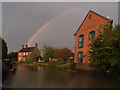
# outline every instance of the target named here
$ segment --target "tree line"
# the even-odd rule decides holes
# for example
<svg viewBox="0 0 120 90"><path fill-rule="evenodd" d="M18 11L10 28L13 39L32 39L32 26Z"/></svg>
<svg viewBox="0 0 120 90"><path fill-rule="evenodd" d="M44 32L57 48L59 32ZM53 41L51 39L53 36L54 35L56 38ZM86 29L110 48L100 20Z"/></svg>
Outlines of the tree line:
<svg viewBox="0 0 120 90"><path fill-rule="evenodd" d="M50 59L49 58L59 59L63 60L67 60L69 57L73 56L73 52L68 48L60 48L62 49L55 48L51 46L47 46L45 44L41 50L43 55L43 59L46 61Z"/></svg>

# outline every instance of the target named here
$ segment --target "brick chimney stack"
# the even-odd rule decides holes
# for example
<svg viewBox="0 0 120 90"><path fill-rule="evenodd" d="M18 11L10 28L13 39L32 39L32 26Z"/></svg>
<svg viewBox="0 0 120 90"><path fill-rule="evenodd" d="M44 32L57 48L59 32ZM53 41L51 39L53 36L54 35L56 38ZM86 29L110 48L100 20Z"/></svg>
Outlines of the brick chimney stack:
<svg viewBox="0 0 120 90"><path fill-rule="evenodd" d="M22 45L22 48L24 48L24 45Z"/></svg>
<svg viewBox="0 0 120 90"><path fill-rule="evenodd" d="M29 46L26 44L25 48L27 48Z"/></svg>
<svg viewBox="0 0 120 90"><path fill-rule="evenodd" d="M35 43L35 47L37 47L37 43Z"/></svg>

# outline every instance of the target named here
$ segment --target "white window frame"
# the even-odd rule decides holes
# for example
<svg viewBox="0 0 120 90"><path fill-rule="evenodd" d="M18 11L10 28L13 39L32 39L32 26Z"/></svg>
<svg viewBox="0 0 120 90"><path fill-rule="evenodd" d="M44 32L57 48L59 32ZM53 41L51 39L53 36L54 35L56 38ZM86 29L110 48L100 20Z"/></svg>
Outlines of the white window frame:
<svg viewBox="0 0 120 90"><path fill-rule="evenodd" d="M25 55L25 52L22 54Z"/></svg>
<svg viewBox="0 0 120 90"><path fill-rule="evenodd" d="M26 55L28 55L28 52L26 52Z"/></svg>
<svg viewBox="0 0 120 90"><path fill-rule="evenodd" d="M21 60L21 57L19 57L19 60Z"/></svg>
<svg viewBox="0 0 120 90"><path fill-rule="evenodd" d="M21 55L21 53L18 54Z"/></svg>

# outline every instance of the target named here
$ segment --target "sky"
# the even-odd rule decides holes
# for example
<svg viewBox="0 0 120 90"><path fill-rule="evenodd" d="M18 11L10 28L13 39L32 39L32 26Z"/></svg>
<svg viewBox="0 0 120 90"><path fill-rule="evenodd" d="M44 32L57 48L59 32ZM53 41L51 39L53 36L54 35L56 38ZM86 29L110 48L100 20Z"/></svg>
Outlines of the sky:
<svg viewBox="0 0 120 90"><path fill-rule="evenodd" d="M74 34L75 33L85 17L89 11L90 10L92 10L101 15L106 17L109 16L111 20L112 19L114 23L112 24L117 24L118 22L118 3L116 2L2 2L2 35L6 42L8 47L8 52L12 52L13 51L15 52L20 50L22 46L22 44L27 44L29 40L29 46L34 46L35 43L38 43L38 47L40 50L43 46L44 45L49 45L58 48L66 47L74 51L74 43L75 39ZM30 40L31 38L31 42Z"/></svg>
<svg viewBox="0 0 120 90"><path fill-rule="evenodd" d="M118 2L120 0L0 0L3 2Z"/></svg>

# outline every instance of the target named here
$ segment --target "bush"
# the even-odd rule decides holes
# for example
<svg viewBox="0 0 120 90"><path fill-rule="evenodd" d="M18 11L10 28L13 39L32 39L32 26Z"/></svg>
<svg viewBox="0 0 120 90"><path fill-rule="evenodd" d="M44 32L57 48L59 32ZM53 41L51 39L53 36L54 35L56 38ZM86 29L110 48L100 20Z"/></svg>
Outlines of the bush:
<svg viewBox="0 0 120 90"><path fill-rule="evenodd" d="M30 54L28 60L27 58L27 63L30 63L37 62L37 60L38 60L41 53L37 47L35 47L35 50Z"/></svg>
<svg viewBox="0 0 120 90"><path fill-rule="evenodd" d="M96 71L101 72L107 74L116 75L120 75L120 58L119 60L120 56L120 25L115 25L115 28L112 28L112 26L107 24L108 25L101 25L98 29L98 36L90 41L89 47L90 45L90 50L87 52L89 52L87 56L92 57L89 59L90 63L90 64L94 65L96 67ZM103 31L103 32L101 31L102 29Z"/></svg>
<svg viewBox="0 0 120 90"><path fill-rule="evenodd" d="M28 63L25 61L18 61L18 63Z"/></svg>

